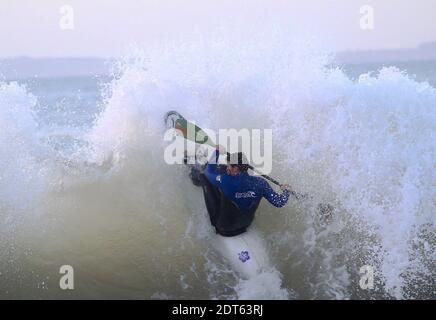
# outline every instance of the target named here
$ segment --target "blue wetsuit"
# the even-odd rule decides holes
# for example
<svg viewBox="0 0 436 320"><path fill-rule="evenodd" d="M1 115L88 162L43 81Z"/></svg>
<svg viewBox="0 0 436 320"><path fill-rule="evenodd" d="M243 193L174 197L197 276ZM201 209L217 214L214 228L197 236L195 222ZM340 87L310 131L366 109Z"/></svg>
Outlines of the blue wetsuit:
<svg viewBox="0 0 436 320"><path fill-rule="evenodd" d="M234 176L229 175L221 170L217 164L219 155L217 150L214 156L216 161L211 161L207 165L204 171L203 188L206 204L211 220L212 225L215 227L217 232L225 236L233 236L245 232L247 227L251 224L254 218L254 214L262 198L266 198L270 203L277 207L281 207L285 205L289 199L290 193L287 189L281 194L276 193L262 177L250 176L246 171Z"/></svg>

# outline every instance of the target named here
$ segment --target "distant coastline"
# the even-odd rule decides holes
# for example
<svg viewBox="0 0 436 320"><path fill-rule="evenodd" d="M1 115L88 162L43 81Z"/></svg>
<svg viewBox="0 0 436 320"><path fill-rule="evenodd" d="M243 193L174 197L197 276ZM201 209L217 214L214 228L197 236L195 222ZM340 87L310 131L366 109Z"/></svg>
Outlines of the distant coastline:
<svg viewBox="0 0 436 320"><path fill-rule="evenodd" d="M39 77L43 78L48 77L77 76L104 76L110 74L111 62L115 59L105 59L97 57L79 57L57 58L44 58L16 57L14 58L0 58L0 79L21 79ZM414 61L436 61L436 42L429 42L421 45L416 48L402 49L376 50L352 51L344 51L335 53L334 64L354 64L407 62Z"/></svg>
<svg viewBox="0 0 436 320"><path fill-rule="evenodd" d="M375 50L343 51L337 53L335 58L338 63L349 64L374 63L393 62L427 61L431 61L436 60L436 41L422 44L416 48L402 49Z"/></svg>
<svg viewBox="0 0 436 320"><path fill-rule="evenodd" d="M18 57L16 58L12 58L0 59L0 78L13 79L21 79L38 77L43 78L71 76L102 76L110 74L111 60L95 57L79 57L57 58L42 58Z"/></svg>

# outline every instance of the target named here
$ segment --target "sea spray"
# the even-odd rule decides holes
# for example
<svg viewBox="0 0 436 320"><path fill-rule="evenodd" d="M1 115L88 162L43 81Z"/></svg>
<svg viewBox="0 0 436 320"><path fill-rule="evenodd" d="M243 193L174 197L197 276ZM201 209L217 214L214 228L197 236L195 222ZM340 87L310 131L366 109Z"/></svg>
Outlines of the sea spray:
<svg viewBox="0 0 436 320"><path fill-rule="evenodd" d="M16 193L39 200L39 222L13 235L22 238L32 252L21 266L20 275L27 275L28 285L9 277L8 289L27 288L28 297L62 297L62 292L56 291L56 267L70 261L78 268L76 278L87 279L71 293L75 297L264 298L346 299L351 298L431 298L435 288L430 285L434 269L431 262L434 256L434 140L436 92L429 84L416 82L404 71L389 67L351 81L339 68L327 67L329 59L322 51L277 30L274 34L258 32L248 40L224 34L217 38L200 38L190 42L157 43L127 56L119 65L119 70L103 94L103 108L88 131L75 138L82 140L73 154L46 151L39 143L47 140L32 118L36 98L17 85L2 85L0 121L6 135L1 139L2 183L2 213L12 217L20 203ZM251 281L241 280L214 250L209 241L210 228L200 189L191 185L186 167L165 165L162 116L173 108L205 128L273 128L273 176L312 197L305 201L291 200L285 208L277 209L264 202L259 206L255 224L263 235L275 269ZM374 290L362 289L359 284L361 267L366 265L374 267ZM336 207L331 221L325 221L318 215L317 204L327 202ZM32 283L43 278L50 274L49 290L36 290ZM42 163L52 173L39 180L40 167L34 163ZM14 103L19 95L25 108L13 113ZM23 166L30 174L18 179L20 171ZM4 241L3 252L12 243Z"/></svg>

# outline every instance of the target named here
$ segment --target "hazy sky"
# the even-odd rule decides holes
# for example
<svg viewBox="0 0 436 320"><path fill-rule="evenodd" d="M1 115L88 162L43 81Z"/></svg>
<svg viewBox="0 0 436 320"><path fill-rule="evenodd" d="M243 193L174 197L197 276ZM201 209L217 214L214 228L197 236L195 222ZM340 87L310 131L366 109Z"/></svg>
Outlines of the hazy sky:
<svg viewBox="0 0 436 320"><path fill-rule="evenodd" d="M284 27L306 32L320 38L334 50L395 48L414 47L424 42L436 41L436 0L290 0L286 1L276 0L263 1L251 0L218 0L214 1L202 0L33 0L0 0L0 57L23 56L43 57L66 56L98 56L107 57L121 55L130 43L144 44L165 39L179 39L193 33L207 33L214 29L223 28L230 32L242 32L255 24L258 28L264 26ZM361 13L359 11L363 5L370 5L374 10L374 30L362 30L360 26ZM65 5L72 6L74 17L74 29L63 30L60 26L61 18L65 23L65 13L61 13L60 8Z"/></svg>

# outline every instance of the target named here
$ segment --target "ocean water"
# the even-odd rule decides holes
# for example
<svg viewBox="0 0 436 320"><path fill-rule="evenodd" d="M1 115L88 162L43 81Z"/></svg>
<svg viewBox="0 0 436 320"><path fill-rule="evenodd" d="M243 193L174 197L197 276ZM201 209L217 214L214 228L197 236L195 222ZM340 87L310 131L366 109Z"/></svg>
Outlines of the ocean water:
<svg viewBox="0 0 436 320"><path fill-rule="evenodd" d="M435 198L436 61L370 65L339 65L327 54L283 41L273 43L255 42L236 45L224 42L183 45L172 44L136 52L119 61L112 76L41 78L15 80L3 79L0 86L0 298L51 298L216 299L262 298L283 299L435 299ZM165 112L174 109L207 128L273 128L273 176L288 182L298 191L310 193L312 198L302 202L291 199L287 207L275 209L263 201L258 210L254 226L264 239L274 267L253 279L241 280L209 243L211 231L200 190L190 184L185 167L165 165L162 119ZM74 267L75 290L61 290L59 269L63 264ZM374 271L374 289L362 289L360 267L370 265ZM316 205L320 202L332 203L335 209L332 221L320 220Z"/></svg>

